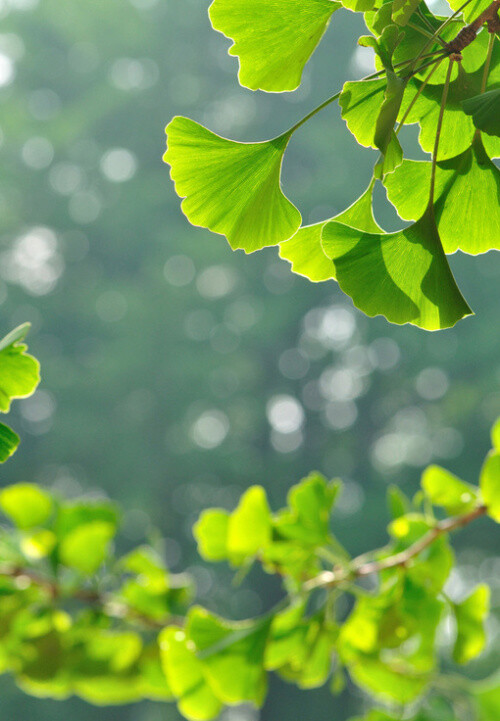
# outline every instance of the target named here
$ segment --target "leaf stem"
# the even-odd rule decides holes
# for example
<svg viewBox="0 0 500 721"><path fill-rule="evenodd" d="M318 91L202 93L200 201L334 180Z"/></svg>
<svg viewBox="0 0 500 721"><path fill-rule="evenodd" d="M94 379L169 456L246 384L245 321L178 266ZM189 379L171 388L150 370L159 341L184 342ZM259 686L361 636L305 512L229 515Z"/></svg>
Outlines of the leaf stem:
<svg viewBox="0 0 500 721"><path fill-rule="evenodd" d="M432 158L431 175L429 195L429 207L433 207L436 171L440 137L447 100L453 65L455 61L454 56L450 56L445 83L443 89L440 109L437 126L434 146Z"/></svg>
<svg viewBox="0 0 500 721"><path fill-rule="evenodd" d="M422 83L415 94L405 112L400 122L396 131L396 135L398 135L415 104L418 99L430 80L434 73L438 68L445 56L439 58L438 61L431 70Z"/></svg>

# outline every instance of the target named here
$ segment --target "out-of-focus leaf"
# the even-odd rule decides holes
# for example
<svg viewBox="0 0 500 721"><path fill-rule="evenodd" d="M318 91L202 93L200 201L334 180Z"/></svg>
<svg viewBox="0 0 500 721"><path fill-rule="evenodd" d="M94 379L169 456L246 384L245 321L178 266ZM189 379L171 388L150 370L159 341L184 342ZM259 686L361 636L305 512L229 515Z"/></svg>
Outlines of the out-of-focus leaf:
<svg viewBox="0 0 500 721"><path fill-rule="evenodd" d="M186 628L187 637L194 644L198 657L201 661L208 680L219 699L228 704L251 702L258 706L262 704L267 688L267 681L264 669L264 654L272 617L245 622L231 622L214 615L200 607L195 607L190 610Z"/></svg>
<svg viewBox="0 0 500 721"><path fill-rule="evenodd" d="M52 513L53 503L50 495L38 486L34 484L23 483L10 486L4 489L0 493L0 506L2 510L13 522L18 528L25 529L41 525L46 522Z"/></svg>
<svg viewBox="0 0 500 721"><path fill-rule="evenodd" d="M21 541L21 549L24 555L31 559L36 560L43 558L50 554L57 542L57 537L52 531L45 529L41 529L24 536Z"/></svg>
<svg viewBox="0 0 500 721"><path fill-rule="evenodd" d="M275 520L275 528L282 536L299 541L308 545L319 545L328 543L329 531L329 521L332 508L340 488L340 483L336 482L328 483L325 477L318 473L313 473L291 489L288 495L288 508L278 514Z"/></svg>
<svg viewBox="0 0 500 721"><path fill-rule="evenodd" d="M168 683L176 699L181 714L192 721L208 721L218 716L222 706L221 702L214 693L207 682L202 663L197 657L194 651L194 645L187 640L184 630L168 627L161 632L159 638L161 659Z"/></svg>
<svg viewBox="0 0 500 721"><path fill-rule="evenodd" d="M485 461L480 474L480 488L482 497L484 502L488 508L488 513L495 521L500 522L500 452L491 451L488 455Z"/></svg>
<svg viewBox="0 0 500 721"><path fill-rule="evenodd" d="M116 528L113 524L101 521L95 521L79 526L65 536L60 543L59 552L62 563L85 574L90 575L96 572L99 567L104 561L107 555L109 544L115 533Z"/></svg>
<svg viewBox="0 0 500 721"><path fill-rule="evenodd" d="M487 585L481 584L461 603L452 605L457 627L457 634L453 654L454 659L457 663L465 664L478 656L483 650L486 643L486 634L484 624L489 612L490 590Z"/></svg>
<svg viewBox="0 0 500 721"><path fill-rule="evenodd" d="M283 156L290 139L290 132L271 141L256 143L239 143L218 136L192 120L177 116L167 126L167 150L163 158L171 167L171 176L174 181L178 195L183 198L182 210L191 223L225 235L233 249L241 248L249 253L270 245L275 245L293 236L300 225L301 219L300 213L284 195L280 185L280 175Z"/></svg>
<svg viewBox="0 0 500 721"><path fill-rule="evenodd" d="M245 0L214 0L209 11L212 26L235 42L228 52L240 58L239 80L242 85L253 90L259 89L272 92L293 91L299 86L304 67L320 40L334 11L340 7L340 3L329 0L252 0L251 4Z"/></svg>
<svg viewBox="0 0 500 721"><path fill-rule="evenodd" d="M478 494L477 490L473 486L462 481L453 474L445 469L435 465L428 466L422 475L421 484L426 495L433 504L441 506L451 515L455 515L466 512L472 508L477 504Z"/></svg>
<svg viewBox="0 0 500 721"><path fill-rule="evenodd" d="M198 544L198 551L205 560L212 561L219 561L226 560L228 556L227 542L229 521L229 513L221 509L210 509L202 512L198 520L193 527L193 533Z"/></svg>
<svg viewBox="0 0 500 721"><path fill-rule="evenodd" d="M500 452L500 417L495 423L492 428L491 434L492 442L493 446L495 450Z"/></svg>
<svg viewBox="0 0 500 721"><path fill-rule="evenodd" d="M392 518L395 519L405 515L410 511L410 501L401 490L398 486L393 485L388 487L387 496L387 501Z"/></svg>
<svg viewBox="0 0 500 721"><path fill-rule="evenodd" d="M265 491L261 486L253 486L247 490L241 498L237 508L231 515L228 523L227 544L229 557L233 564L238 565L251 558L260 550L264 549L269 544L271 537L272 520Z"/></svg>

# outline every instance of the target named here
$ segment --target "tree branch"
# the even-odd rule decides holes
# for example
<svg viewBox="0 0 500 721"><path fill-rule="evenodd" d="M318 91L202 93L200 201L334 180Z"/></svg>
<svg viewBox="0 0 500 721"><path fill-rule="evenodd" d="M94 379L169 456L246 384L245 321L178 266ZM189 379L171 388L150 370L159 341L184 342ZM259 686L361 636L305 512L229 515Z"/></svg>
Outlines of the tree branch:
<svg viewBox="0 0 500 721"><path fill-rule="evenodd" d="M443 535L463 527L485 514L487 510L487 506L481 505L466 514L441 520L423 536L406 550L383 559L376 561L365 562L366 553L354 559L348 567L344 567L331 571L326 571L305 584L304 590L308 592L320 588L331 588L347 581L352 581L358 578L378 573L387 569L406 566L410 561L432 544L435 540Z"/></svg>

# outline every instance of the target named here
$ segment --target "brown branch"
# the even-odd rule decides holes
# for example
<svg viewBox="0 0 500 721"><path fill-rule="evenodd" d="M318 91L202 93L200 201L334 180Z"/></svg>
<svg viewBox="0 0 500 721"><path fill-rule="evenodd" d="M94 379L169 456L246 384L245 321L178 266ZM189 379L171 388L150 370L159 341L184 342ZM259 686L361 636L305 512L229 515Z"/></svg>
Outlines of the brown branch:
<svg viewBox="0 0 500 721"><path fill-rule="evenodd" d="M454 39L446 45L446 49L449 54L459 54L476 39L477 33L486 22L488 28L488 32L495 33L498 28L500 23L498 15L500 8L500 0L494 0L474 21L462 29Z"/></svg>
<svg viewBox="0 0 500 721"><path fill-rule="evenodd" d="M61 599L78 601L99 607L108 617L137 622L153 630L160 630L168 625L184 626L184 620L181 616L170 615L163 619L155 619L141 612L114 598L109 594L103 594L93 589L79 588L69 590L64 588L55 580L42 575L32 569L6 565L0 565L0 576L12 578L23 588L33 585L46 592L51 600Z"/></svg>
<svg viewBox="0 0 500 721"><path fill-rule="evenodd" d="M410 561L421 553L437 539L443 535L463 527L487 513L487 506L480 505L466 514L441 520L421 538L404 551L398 553L376 561L365 562L366 553L354 559L348 567L343 567L330 571L325 571L305 584L304 591L310 591L320 588L331 588L348 581L352 581L358 578L378 573L391 568L404 567L408 565Z"/></svg>

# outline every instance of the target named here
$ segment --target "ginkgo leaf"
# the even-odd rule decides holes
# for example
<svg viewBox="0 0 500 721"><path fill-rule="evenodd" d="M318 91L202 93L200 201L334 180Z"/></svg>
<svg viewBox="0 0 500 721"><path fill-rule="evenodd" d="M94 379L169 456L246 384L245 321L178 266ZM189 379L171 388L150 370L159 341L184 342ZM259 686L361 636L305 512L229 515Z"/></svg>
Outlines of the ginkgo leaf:
<svg viewBox="0 0 500 721"><path fill-rule="evenodd" d="M290 132L271 141L256 143L239 143L220 137L192 120L177 115L167 127L167 150L163 158L171 167L171 175L179 196L185 198L182 203L182 210L191 223L225 235L233 249L242 248L248 253L278 243L291 237L299 227L301 219L300 213L283 194L280 185L280 174L283 155L290 138Z"/></svg>
<svg viewBox="0 0 500 721"><path fill-rule="evenodd" d="M405 26L409 21L411 16L417 8L420 3L420 0L394 0L392 4L392 18L399 26Z"/></svg>
<svg viewBox="0 0 500 721"><path fill-rule="evenodd" d="M0 412L8 412L12 399L29 397L33 392L40 381L38 361L26 353L27 346L22 342L31 325L27 323L17 328L0 340Z"/></svg>
<svg viewBox="0 0 500 721"><path fill-rule="evenodd" d="M439 233L445 253L453 253L458 250L475 255L486 252L491 249L500 249L500 171L486 155L481 139L477 138L469 149L457 157L438 163L436 171L435 201L434 212ZM398 168L384 179L388 198L402 219L414 221L421 217L427 206L432 163L425 161L404 160Z"/></svg>
<svg viewBox="0 0 500 721"><path fill-rule="evenodd" d="M472 116L475 127L490 135L496 136L500 136L500 87L463 101L462 105L466 114Z"/></svg>
<svg viewBox="0 0 500 721"><path fill-rule="evenodd" d="M5 462L15 451L19 445L20 439L18 435L13 430L3 423L0 423L0 463Z"/></svg>
<svg viewBox="0 0 500 721"><path fill-rule="evenodd" d="M491 0L472 0L466 4L461 0L448 0L448 3L453 11L461 11L466 22L471 22L491 4Z"/></svg>
<svg viewBox="0 0 500 721"><path fill-rule="evenodd" d="M242 85L253 90L259 89L272 92L293 91L300 85L303 69L322 37L334 11L341 7L340 3L331 0L239 0L214 0L208 11L213 27L235 42L228 53L240 58L239 80Z"/></svg>
<svg viewBox="0 0 500 721"><path fill-rule="evenodd" d="M472 312L458 289L442 248L431 210L427 210L417 223L398 232L392 233L361 233L353 228L334 221L327 224L323 230L322 241L323 250L334 262L338 282L343 291L350 296L357 307L369 316L383 315L391 322L399 324L410 323L428 330L435 330L451 326Z"/></svg>
<svg viewBox="0 0 500 721"><path fill-rule="evenodd" d="M339 98L339 103L342 109L342 116L351 132L359 143L365 147L376 147L374 139L375 129L374 120L377 116L383 101L387 83L384 78L371 80L348 82L344 84L342 92Z"/></svg>
<svg viewBox="0 0 500 721"><path fill-rule="evenodd" d="M329 220L301 228L292 238L280 244L280 257L290 262L294 273L304 276L315 282L335 279L335 270L331 259L326 256L321 245L321 235L324 226ZM349 225L362 231L371 232L377 232L381 230L373 218L372 201L373 181L365 192L347 209L330 220L336 220Z"/></svg>
<svg viewBox="0 0 500 721"><path fill-rule="evenodd" d="M482 652L486 643L486 637L485 622L489 613L490 601L490 588L485 584L481 584L464 600L458 604L454 604L453 608L457 629L457 635L453 653L453 657L456 662L462 664L468 663Z"/></svg>

